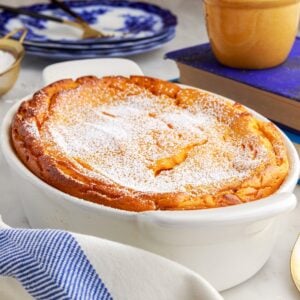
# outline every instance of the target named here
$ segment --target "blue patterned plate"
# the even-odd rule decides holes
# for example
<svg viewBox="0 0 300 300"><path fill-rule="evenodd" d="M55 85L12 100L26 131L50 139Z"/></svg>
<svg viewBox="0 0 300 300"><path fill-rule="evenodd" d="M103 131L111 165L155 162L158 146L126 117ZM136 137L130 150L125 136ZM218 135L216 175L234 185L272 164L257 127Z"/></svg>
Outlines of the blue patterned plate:
<svg viewBox="0 0 300 300"><path fill-rule="evenodd" d="M156 41L151 43L134 47L126 47L122 49L117 48L113 49L109 49L79 50L72 50L52 49L46 48L48 49L43 49L36 47L29 47L31 46L26 47L26 53L31 55L53 59L80 59L84 58L107 57L124 57L137 54L146 52L160 48L165 43L169 41L174 38L175 32L164 38L160 41Z"/></svg>
<svg viewBox="0 0 300 300"><path fill-rule="evenodd" d="M84 49L86 50L79 49L75 50L71 49L64 49L66 50L51 48L44 48L42 49L38 47L32 46L26 46L26 50L31 51L35 51L47 53L51 55L52 54L66 53L70 53L75 56L78 54L80 55L82 54L97 53L101 53L108 54L117 52L120 53L129 51L134 50L152 48L153 46L160 45L162 46L165 43L171 40L174 36L174 34L163 38L161 40L138 45L119 48L99 49Z"/></svg>
<svg viewBox="0 0 300 300"><path fill-rule="evenodd" d="M26 40L31 42L65 44L86 44L107 42L119 42L151 38L163 34L171 28L175 27L177 23L176 18L170 11L151 4L139 2L131 2L124 0L92 0L88 1L65 1L67 5L89 23L93 28L98 29L109 35L114 35L112 37L101 39L93 39L85 40L81 39L81 30L70 26L49 21L34 18L26 16L17 16L8 12L0 12L0 32L7 33L13 29L25 26L29 31ZM71 19L62 10L51 4L36 4L25 8L32 11L61 17L67 19Z"/></svg>
<svg viewBox="0 0 300 300"><path fill-rule="evenodd" d="M82 50L105 49L113 49L117 48L120 49L126 47L130 47L144 45L153 42L160 41L170 35L174 35L175 31L174 26L162 34L157 36L150 37L150 38L131 41L125 41L121 43L116 43L106 42L86 44L73 44L65 43L67 44L55 43L41 43L28 41L24 41L25 48L35 48L33 47L39 48L42 50L47 48L60 50L58 49L67 50L65 49L72 50Z"/></svg>

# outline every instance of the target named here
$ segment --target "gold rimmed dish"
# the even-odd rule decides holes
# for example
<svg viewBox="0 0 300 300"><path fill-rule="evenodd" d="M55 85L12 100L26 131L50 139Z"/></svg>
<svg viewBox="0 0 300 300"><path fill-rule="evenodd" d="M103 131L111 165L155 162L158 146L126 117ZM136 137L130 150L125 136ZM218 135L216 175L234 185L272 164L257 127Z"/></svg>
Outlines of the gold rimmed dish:
<svg viewBox="0 0 300 300"><path fill-rule="evenodd" d="M0 96L1 96L8 92L12 88L16 81L18 77L20 70L20 65L23 58L25 54L25 50L22 44L27 33L26 29L17 29L12 31L0 39L0 50L10 53L14 56L15 60L7 69L0 73ZM10 39L17 33L21 31L22 30L22 34L19 40Z"/></svg>

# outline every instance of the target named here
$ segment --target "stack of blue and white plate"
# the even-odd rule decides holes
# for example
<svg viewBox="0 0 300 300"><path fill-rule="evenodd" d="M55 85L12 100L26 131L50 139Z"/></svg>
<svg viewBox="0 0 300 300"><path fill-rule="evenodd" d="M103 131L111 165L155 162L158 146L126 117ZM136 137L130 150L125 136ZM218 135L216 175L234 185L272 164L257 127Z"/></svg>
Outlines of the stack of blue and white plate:
<svg viewBox="0 0 300 300"><path fill-rule="evenodd" d="M70 8L79 15L93 28L106 34L108 37L92 39L81 39L82 30L67 25L45 20L37 19L28 16L18 15L3 11L0 14L0 32L4 34L17 28L24 27L28 28L28 34L24 43L27 53L38 56L50 58L65 59L82 58L105 57L122 57L145 52L156 49L171 40L175 35L175 29L177 22L176 17L169 11L160 7L148 3L136 2L131 2L124 0L92 0L88 1L64 1ZM27 10L71 20L73 19L59 8L52 4L36 4L31 6L26 7Z"/></svg>

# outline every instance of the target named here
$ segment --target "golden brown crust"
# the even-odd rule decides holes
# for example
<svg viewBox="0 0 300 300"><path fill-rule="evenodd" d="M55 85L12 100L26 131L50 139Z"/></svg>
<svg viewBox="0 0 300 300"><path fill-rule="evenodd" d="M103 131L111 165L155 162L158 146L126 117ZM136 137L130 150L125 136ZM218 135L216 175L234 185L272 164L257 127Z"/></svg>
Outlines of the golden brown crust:
<svg viewBox="0 0 300 300"><path fill-rule="evenodd" d="M32 172L47 183L71 195L97 203L116 208L133 211L157 210L196 209L225 206L251 201L265 197L275 192L279 187L288 173L289 166L285 147L281 135L273 124L260 121L256 119L240 104L221 101L217 98L209 99L205 93L194 89L183 89L175 84L152 78L140 76L122 77L105 77L101 79L90 76L80 78L75 81L68 79L56 82L35 93L31 100L23 102L15 115L12 125L12 138L14 147L19 157ZM66 91L75 89L81 86L97 88L101 91L105 89L105 94L94 99L87 88L82 93L82 99L78 99L78 105L81 105L86 97L91 105L98 105L105 102L107 98L113 98L123 92L128 96L146 92L158 96L165 96L171 99L179 107L186 109L198 101L203 108L212 106L223 113L216 116L219 122L228 122L228 118L232 119L229 126L231 130L228 134L224 133L224 140L231 138L230 134L234 132L235 138L242 137L250 133L259 137L260 141L268 151L268 160L255 168L250 176L241 182L226 185L213 194L196 194L178 191L174 192L150 192L140 191L121 185L104 175L96 178L88 175L79 170L77 166L63 154L55 151L46 144L51 142L40 138L39 133L51 115L57 101L61 101L61 95ZM187 152L181 152L176 156L168 157L164 160L157 160L156 164L152 166L155 170L155 176L163 170L169 170L187 158ZM87 162L78 158L77 162L87 169L91 168ZM256 149L250 149L254 156L256 155ZM243 147L252 147L251 142ZM185 148L190 151L192 147Z"/></svg>

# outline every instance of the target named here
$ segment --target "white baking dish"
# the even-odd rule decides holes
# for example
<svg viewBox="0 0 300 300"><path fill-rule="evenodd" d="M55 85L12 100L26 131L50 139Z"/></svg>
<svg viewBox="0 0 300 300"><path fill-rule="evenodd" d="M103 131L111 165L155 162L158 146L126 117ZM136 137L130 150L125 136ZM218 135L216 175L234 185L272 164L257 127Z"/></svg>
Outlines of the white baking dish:
<svg viewBox="0 0 300 300"><path fill-rule="evenodd" d="M298 155L293 145L287 137L283 135L287 147L291 167L288 176L278 191L269 197L254 202L228 207L212 209L188 211L154 211L138 213L119 210L91 203L66 194L50 186L31 173L22 163L15 153L10 142L10 126L13 116L20 105L19 101L9 110L4 119L1 134L1 142L4 155L13 170L14 180L19 191L26 215L32 227L43 228L60 228L72 231L98 236L139 247L156 253L176 261L201 274L219 290L227 289L249 278L261 268L269 257L275 242L283 217L296 206L297 201L293 191L297 182L300 168ZM262 116L252 111L258 119L267 120Z"/></svg>

